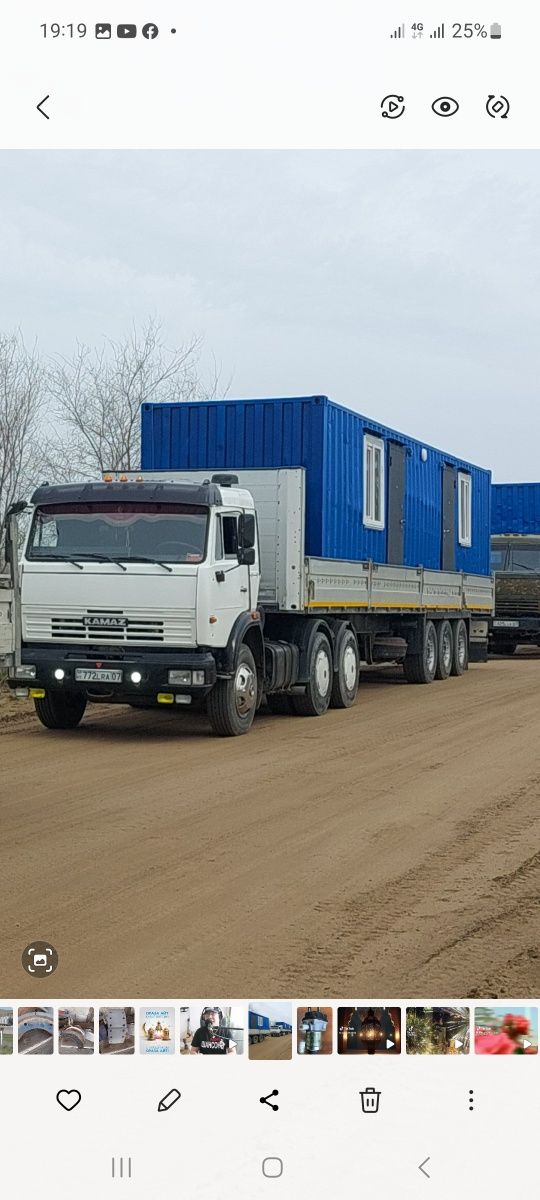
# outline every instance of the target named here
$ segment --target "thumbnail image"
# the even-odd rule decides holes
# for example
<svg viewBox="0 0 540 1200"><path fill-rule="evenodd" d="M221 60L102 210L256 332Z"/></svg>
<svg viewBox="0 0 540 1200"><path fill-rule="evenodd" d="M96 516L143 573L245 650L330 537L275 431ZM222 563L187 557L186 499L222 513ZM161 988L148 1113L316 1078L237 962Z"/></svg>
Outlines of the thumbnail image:
<svg viewBox="0 0 540 1200"><path fill-rule="evenodd" d="M54 1027L53 1009L46 1007L20 1007L18 1011L18 1050L20 1054L53 1055Z"/></svg>
<svg viewBox="0 0 540 1200"><path fill-rule="evenodd" d="M354 1008L339 1008L338 1013L338 1054L401 1054L401 1011L399 1007L356 1007Z"/></svg>
<svg viewBox="0 0 540 1200"><path fill-rule="evenodd" d="M13 1010L10 1008L0 1008L0 1055L8 1055L13 1053Z"/></svg>
<svg viewBox="0 0 540 1200"><path fill-rule="evenodd" d="M303 1006L297 1009L297 1054L312 1055L327 1055L332 1053L333 1043L333 1017L332 1008L323 1002L311 1002L307 1007Z"/></svg>
<svg viewBox="0 0 540 1200"><path fill-rule="evenodd" d="M244 1044L243 1012L240 1006L230 1006L209 1000L202 1008L184 1007L180 1009L180 1053L185 1055L190 1054L214 1055L243 1054Z"/></svg>
<svg viewBox="0 0 540 1200"><path fill-rule="evenodd" d="M290 1059L292 1055L292 1005L286 1002L258 1000L249 1004L249 1058L256 1060L269 1060Z"/></svg>
<svg viewBox="0 0 540 1200"><path fill-rule="evenodd" d="M58 1023L59 1053L63 1055L84 1054L94 1054L94 1008L82 1007L84 1008L60 1008L58 1015Z"/></svg>
<svg viewBox="0 0 540 1200"><path fill-rule="evenodd" d="M135 1011L133 1007L119 1007L117 1008L100 1008L99 1015L99 1054L133 1054L135 1042Z"/></svg>
<svg viewBox="0 0 540 1200"><path fill-rule="evenodd" d="M147 1055L174 1055L175 1051L174 1031L175 1025L175 1017L174 1010L169 1008L141 1008L139 1015L139 1035L140 1053Z"/></svg>
<svg viewBox="0 0 540 1200"><path fill-rule="evenodd" d="M537 1008L521 1007L514 1007L510 1010L502 1007L477 1007L475 1011L475 1054L488 1054L499 1055L522 1054L536 1055L538 1051L538 1012Z"/></svg>
<svg viewBox="0 0 540 1200"><path fill-rule="evenodd" d="M431 1055L444 1055L468 1054L470 1049L470 1013L468 1008L440 1007L415 1007L406 1009L406 1049L408 1054Z"/></svg>

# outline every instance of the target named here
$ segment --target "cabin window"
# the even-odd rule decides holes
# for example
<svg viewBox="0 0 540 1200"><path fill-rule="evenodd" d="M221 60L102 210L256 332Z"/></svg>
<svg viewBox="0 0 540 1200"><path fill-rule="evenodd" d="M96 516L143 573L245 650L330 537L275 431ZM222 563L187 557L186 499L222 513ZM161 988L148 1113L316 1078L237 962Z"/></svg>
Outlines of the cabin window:
<svg viewBox="0 0 540 1200"><path fill-rule="evenodd" d="M472 543L472 483L471 476L463 472L458 472L458 536L459 544L466 547L470 547Z"/></svg>
<svg viewBox="0 0 540 1200"><path fill-rule="evenodd" d="M363 524L368 527L381 530L385 528L385 513L384 498L385 494L384 443L382 439L369 434L364 434L364 477L363 500Z"/></svg>

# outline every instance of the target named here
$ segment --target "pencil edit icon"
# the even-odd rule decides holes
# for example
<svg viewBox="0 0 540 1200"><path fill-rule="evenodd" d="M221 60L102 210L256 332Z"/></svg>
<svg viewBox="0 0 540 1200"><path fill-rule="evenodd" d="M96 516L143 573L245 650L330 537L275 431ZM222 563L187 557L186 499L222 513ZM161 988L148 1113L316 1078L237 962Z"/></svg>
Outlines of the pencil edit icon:
<svg viewBox="0 0 540 1200"><path fill-rule="evenodd" d="M158 1104L158 1112L163 1112L167 1111L177 1103L181 1097L179 1089L173 1088L162 1098L160 1100Z"/></svg>

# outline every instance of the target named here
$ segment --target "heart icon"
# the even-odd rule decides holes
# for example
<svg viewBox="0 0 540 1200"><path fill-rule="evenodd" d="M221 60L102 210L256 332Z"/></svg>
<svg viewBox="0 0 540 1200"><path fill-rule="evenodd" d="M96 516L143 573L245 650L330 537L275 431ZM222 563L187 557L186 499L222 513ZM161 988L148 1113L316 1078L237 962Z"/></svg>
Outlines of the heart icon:
<svg viewBox="0 0 540 1200"><path fill-rule="evenodd" d="M56 1099L60 1106L67 1111L71 1111L80 1103L82 1098L81 1093L77 1090L66 1090L64 1089L57 1092Z"/></svg>

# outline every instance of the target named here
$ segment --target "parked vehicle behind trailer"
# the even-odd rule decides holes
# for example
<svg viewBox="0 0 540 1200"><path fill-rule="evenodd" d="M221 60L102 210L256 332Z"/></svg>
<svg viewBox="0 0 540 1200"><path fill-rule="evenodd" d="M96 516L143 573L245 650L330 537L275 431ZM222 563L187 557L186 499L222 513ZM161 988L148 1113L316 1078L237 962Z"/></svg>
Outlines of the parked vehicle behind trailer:
<svg viewBox="0 0 540 1200"><path fill-rule="evenodd" d="M540 483L501 484L492 485L492 567L495 574L495 610L490 626L490 648L493 653L513 654L520 644L540 646Z"/></svg>
<svg viewBox="0 0 540 1200"><path fill-rule="evenodd" d="M32 496L30 529L20 571L15 571L2 626L11 653L10 686L20 694L32 694L41 723L52 729L77 727L89 701L188 708L204 702L213 732L225 737L247 733L264 697L271 712L313 717L355 704L362 663L399 662L409 683L422 684L464 674L470 660L485 661L493 595L489 545L490 473L335 405L323 396L289 400L237 401L143 406L142 436L143 472L91 484L43 485Z"/></svg>

